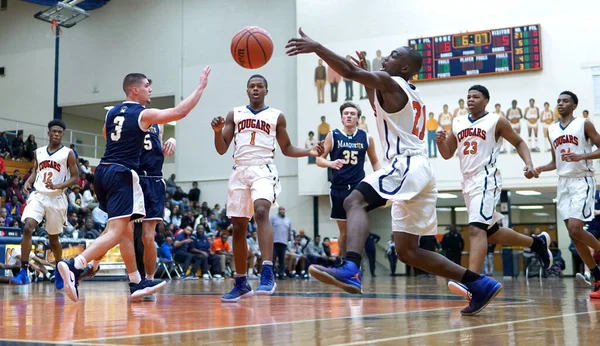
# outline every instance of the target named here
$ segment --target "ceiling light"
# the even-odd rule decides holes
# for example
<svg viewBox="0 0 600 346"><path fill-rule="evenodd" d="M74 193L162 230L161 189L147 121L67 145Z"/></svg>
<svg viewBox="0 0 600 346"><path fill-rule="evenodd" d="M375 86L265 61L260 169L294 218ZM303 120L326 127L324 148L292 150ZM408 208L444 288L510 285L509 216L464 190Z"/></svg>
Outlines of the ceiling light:
<svg viewBox="0 0 600 346"><path fill-rule="evenodd" d="M533 215L538 216L547 216L551 215L549 213L541 212L534 212Z"/></svg>
<svg viewBox="0 0 600 346"><path fill-rule="evenodd" d="M518 206L518 209L527 210L533 210L540 209L544 209L544 206L540 205L521 205L523 206Z"/></svg>
<svg viewBox="0 0 600 346"><path fill-rule="evenodd" d="M107 111L109 111L113 108L115 107L113 106L104 106L103 108Z"/></svg>
<svg viewBox="0 0 600 346"><path fill-rule="evenodd" d="M460 212L466 212L467 210L467 208L465 207L457 207L456 206L455 211Z"/></svg>
<svg viewBox="0 0 600 346"><path fill-rule="evenodd" d="M516 195L517 194L525 196L534 196L541 195L542 193L538 191L530 190L523 190L519 191L516 191Z"/></svg>
<svg viewBox="0 0 600 346"><path fill-rule="evenodd" d="M457 195L448 193L438 193L437 197L441 199L454 199L458 197Z"/></svg>

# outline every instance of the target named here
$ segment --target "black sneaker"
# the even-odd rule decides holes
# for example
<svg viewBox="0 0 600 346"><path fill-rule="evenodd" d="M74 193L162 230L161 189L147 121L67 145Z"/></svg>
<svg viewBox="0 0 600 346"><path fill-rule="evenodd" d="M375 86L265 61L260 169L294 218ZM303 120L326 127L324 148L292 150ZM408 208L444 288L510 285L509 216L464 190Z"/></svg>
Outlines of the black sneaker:
<svg viewBox="0 0 600 346"><path fill-rule="evenodd" d="M88 264L83 270L80 276L79 277L79 283L85 279L89 278L93 278L100 269L100 265L99 264L95 272L93 269L93 266L90 264Z"/></svg>
<svg viewBox="0 0 600 346"><path fill-rule="evenodd" d="M547 232L543 232L539 235L534 237L541 239L544 244L540 248L536 253L540 258L545 269L549 269L552 265L553 260L553 256L549 248L551 240L550 236Z"/></svg>
<svg viewBox="0 0 600 346"><path fill-rule="evenodd" d="M72 301L77 302L79 297L78 288L79 282L79 278L83 271L75 268L74 263L74 259L71 259L67 261L61 261L57 264L57 268L64 281L64 289L66 294Z"/></svg>
<svg viewBox="0 0 600 346"><path fill-rule="evenodd" d="M166 285L166 282L161 280L148 280L144 277L141 282L137 284L133 283L129 283L131 296L132 300L139 300L146 296L153 294L160 290L160 289Z"/></svg>

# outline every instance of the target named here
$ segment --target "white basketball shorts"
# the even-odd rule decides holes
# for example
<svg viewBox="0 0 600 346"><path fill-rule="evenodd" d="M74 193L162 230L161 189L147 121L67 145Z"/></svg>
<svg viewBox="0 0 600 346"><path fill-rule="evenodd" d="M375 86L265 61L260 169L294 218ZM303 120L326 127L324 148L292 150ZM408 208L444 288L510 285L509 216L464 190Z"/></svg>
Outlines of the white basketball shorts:
<svg viewBox="0 0 600 346"><path fill-rule="evenodd" d="M65 224L67 217L68 200L64 193L54 195L50 195L40 192L33 192L28 199L22 216L22 220L25 220L30 217L39 223L46 217L46 232L50 235L57 235L61 233Z"/></svg>
<svg viewBox="0 0 600 346"><path fill-rule="evenodd" d="M502 179L498 168L487 169L463 178L462 185L463 194L468 213L469 223L479 223L488 225L488 229L503 219L503 215L495 210L501 197Z"/></svg>
<svg viewBox="0 0 600 346"><path fill-rule="evenodd" d="M276 201L281 191L279 179L277 170L275 164L266 164L257 166L245 166L235 165L230 176L228 185L227 212L227 217L240 217L251 218L254 213L253 202L259 199L264 199L270 201L274 207L278 207Z"/></svg>
<svg viewBox="0 0 600 346"><path fill-rule="evenodd" d="M570 218L577 219L584 221L591 221L594 217L594 200L596 185L595 177L592 176L588 177L580 177L576 178L564 177L559 177L557 188L557 203L559 215L564 221Z"/></svg>
<svg viewBox="0 0 600 346"><path fill-rule="evenodd" d="M429 160L425 155L416 155L414 156L396 156L392 163L366 176L362 181L369 184L383 198L392 202L391 212L392 220L392 232L404 232L417 235L437 235L437 221L436 210L437 190L433 173Z"/></svg>

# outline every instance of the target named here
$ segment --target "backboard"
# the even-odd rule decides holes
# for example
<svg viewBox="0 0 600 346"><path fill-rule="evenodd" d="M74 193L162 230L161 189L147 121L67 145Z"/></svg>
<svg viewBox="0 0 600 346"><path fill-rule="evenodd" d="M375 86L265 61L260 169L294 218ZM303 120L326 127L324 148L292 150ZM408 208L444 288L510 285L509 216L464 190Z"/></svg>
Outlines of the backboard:
<svg viewBox="0 0 600 346"><path fill-rule="evenodd" d="M64 1L59 3L35 14L34 17L60 27L69 28L90 16L86 11L74 5L81 1Z"/></svg>

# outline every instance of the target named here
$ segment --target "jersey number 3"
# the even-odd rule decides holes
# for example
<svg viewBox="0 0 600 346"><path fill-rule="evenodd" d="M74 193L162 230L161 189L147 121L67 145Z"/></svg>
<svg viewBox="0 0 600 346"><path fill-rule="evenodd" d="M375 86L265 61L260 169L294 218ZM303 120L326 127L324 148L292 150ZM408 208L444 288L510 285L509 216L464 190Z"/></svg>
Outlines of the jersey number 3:
<svg viewBox="0 0 600 346"><path fill-rule="evenodd" d="M122 128L125 118L124 116L116 116L113 121L115 125L114 133L111 133L111 140L116 142L120 140L121 136Z"/></svg>
<svg viewBox="0 0 600 346"><path fill-rule="evenodd" d="M413 127L412 134L416 136L421 140L423 140L425 132L425 127L426 107L425 105L421 106L421 104L413 100L412 105L414 110L416 114L415 115ZM421 130L419 132L419 126L421 126Z"/></svg>

